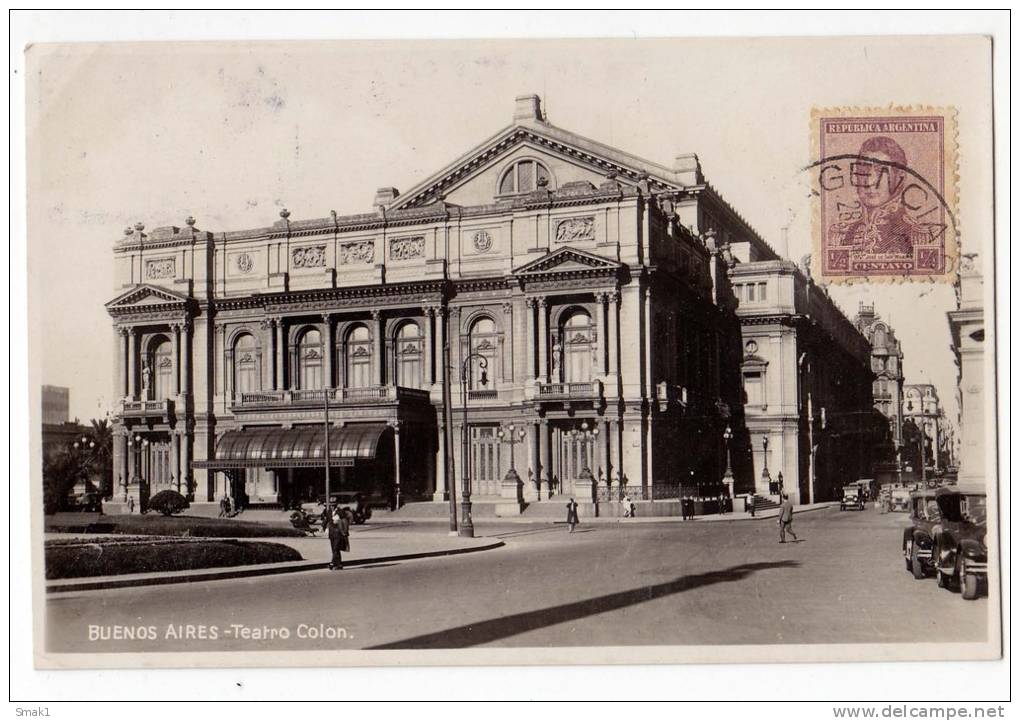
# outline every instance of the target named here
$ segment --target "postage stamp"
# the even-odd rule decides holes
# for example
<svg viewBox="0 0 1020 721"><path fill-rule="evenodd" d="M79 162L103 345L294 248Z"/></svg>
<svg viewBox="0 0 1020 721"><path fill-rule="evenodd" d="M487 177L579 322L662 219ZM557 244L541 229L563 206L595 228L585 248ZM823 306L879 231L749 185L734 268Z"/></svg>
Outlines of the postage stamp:
<svg viewBox="0 0 1020 721"><path fill-rule="evenodd" d="M954 108L871 108L814 109L811 120L814 205L813 222L813 272L825 281L838 283L915 281L952 283L958 261L956 116Z"/></svg>

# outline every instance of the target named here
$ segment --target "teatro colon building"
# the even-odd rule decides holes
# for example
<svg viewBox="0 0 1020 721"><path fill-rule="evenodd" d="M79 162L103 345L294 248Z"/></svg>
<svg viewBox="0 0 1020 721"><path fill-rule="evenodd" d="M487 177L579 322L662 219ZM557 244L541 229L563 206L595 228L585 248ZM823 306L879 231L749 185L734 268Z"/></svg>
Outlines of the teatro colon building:
<svg viewBox="0 0 1020 721"><path fill-rule="evenodd" d="M267 227L211 232L190 217L179 227L129 227L114 249L118 295L106 305L114 326L116 394L123 399L115 420L115 501L134 498L137 508L161 488L176 488L196 502L213 502L227 494L245 504L288 504L320 497L324 490L325 420L328 414L332 488L380 494L403 503L446 500L450 482L462 492L467 474L474 501L517 495L523 505L571 495L585 502L624 489L637 500L668 496L678 484L718 483L726 467L729 441L736 480L731 492L768 491L750 432L745 417L745 377L754 380L755 428L776 434L772 473L785 469L795 495L807 468L803 446L805 412L797 392L797 334L826 331L802 320L755 321L755 302L741 310L733 279L752 280L760 300L804 287L802 270L777 255L706 182L695 155L679 155L670 166L650 162L549 124L537 96L521 96L511 124L405 193L381 187L368 213L299 218L285 210ZM843 317L836 342L817 344L840 363L844 404L871 408L867 345ZM789 384L770 411L779 419L768 427L762 383ZM789 331L788 344L770 362L771 337ZM512 466L522 480L509 492L503 481ZM791 318L799 315L793 295L782 307Z"/></svg>

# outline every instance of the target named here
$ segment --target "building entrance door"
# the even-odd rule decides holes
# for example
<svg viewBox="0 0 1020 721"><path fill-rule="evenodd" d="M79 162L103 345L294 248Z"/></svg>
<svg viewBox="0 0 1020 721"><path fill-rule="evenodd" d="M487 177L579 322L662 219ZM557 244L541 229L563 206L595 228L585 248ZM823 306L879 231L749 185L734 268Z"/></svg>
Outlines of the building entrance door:
<svg viewBox="0 0 1020 721"><path fill-rule="evenodd" d="M501 444L496 434L497 426L472 426L471 431L471 472L472 494L483 496L496 496L500 495Z"/></svg>

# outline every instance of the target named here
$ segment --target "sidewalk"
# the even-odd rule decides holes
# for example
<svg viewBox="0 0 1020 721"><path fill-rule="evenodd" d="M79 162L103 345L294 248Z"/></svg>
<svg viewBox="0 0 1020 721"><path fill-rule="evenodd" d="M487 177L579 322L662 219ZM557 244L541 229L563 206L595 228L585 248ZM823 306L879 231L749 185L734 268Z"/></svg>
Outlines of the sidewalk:
<svg viewBox="0 0 1020 721"><path fill-rule="evenodd" d="M52 580L46 582L46 593L58 593L196 582L260 576L323 569L327 568L331 555L328 538L319 534L315 537L297 538L279 537L236 540L273 542L289 546L297 550L303 557L302 561L214 568L183 571L132 574ZM384 528L367 526L353 529L351 540L352 551L343 553L344 568L477 552L501 547L505 544L496 538L460 538L438 533L389 532ZM46 534L46 538L91 537L72 534Z"/></svg>
<svg viewBox="0 0 1020 721"><path fill-rule="evenodd" d="M632 518L623 518L616 516L593 517L584 516L579 520L583 523L609 524L618 523L624 524L647 523L690 523L746 521L755 521L778 518L780 508L775 508L757 512L754 517L743 511L723 514L699 515L688 521L684 521L681 516L653 516L641 515L641 506L638 506L637 516ZM525 517L518 516L510 517L475 517L476 526L484 527L488 523L541 524L565 524L565 512L563 518ZM435 516L402 516L388 519L383 515L374 516L375 521L390 523L439 522L445 520ZM795 514L816 511L831 507L838 507L837 501L794 506Z"/></svg>

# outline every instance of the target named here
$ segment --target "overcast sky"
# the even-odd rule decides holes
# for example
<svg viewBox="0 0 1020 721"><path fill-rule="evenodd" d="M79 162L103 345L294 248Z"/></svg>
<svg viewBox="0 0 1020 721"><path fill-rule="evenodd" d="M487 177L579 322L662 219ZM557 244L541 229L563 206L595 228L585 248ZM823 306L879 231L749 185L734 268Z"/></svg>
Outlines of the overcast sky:
<svg viewBox="0 0 1020 721"><path fill-rule="evenodd" d="M960 116L960 213L964 250L977 250L966 228L981 234L990 196L990 113L986 53L979 40L900 38L893 40L604 41L313 43L245 45L172 45L36 46L29 55L29 313L43 333L33 354L41 382L71 387L71 417L99 416L113 402L113 333L103 304L117 295L112 272L112 247L127 224L180 225L192 213L203 230L222 231L271 224L285 206L296 219L369 211L376 187L392 185L405 190L511 122L515 94L540 93L551 123L669 166L677 153L698 153L708 180L775 247L788 225L791 259L810 252L809 151L809 119L812 106L954 105ZM861 300L872 301L903 341L907 382L935 382L955 424L955 373L945 312L955 306L951 285L906 284L831 288L833 295L851 318Z"/></svg>

